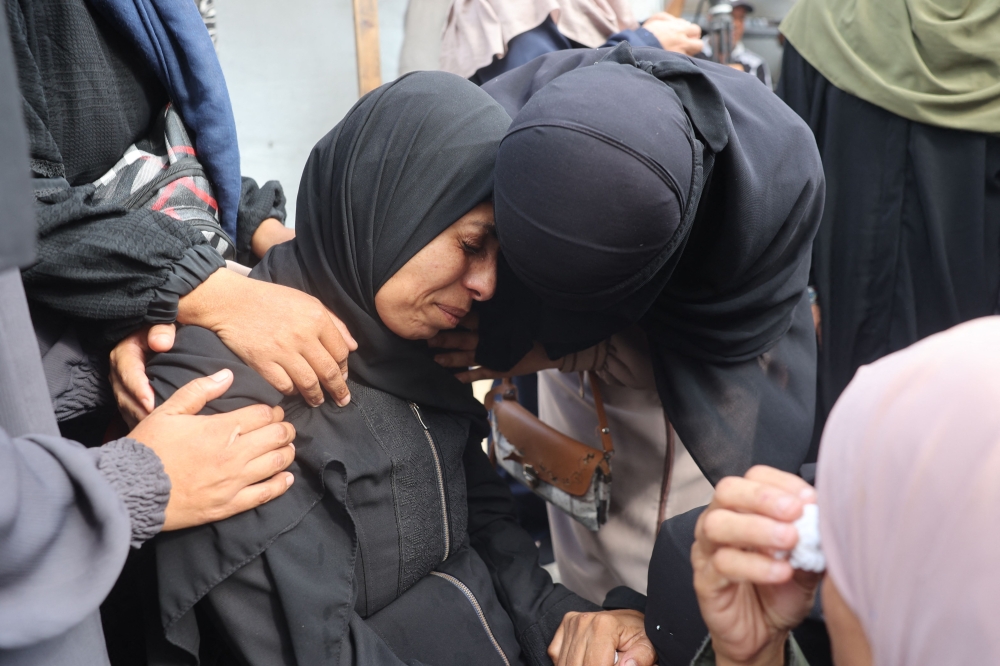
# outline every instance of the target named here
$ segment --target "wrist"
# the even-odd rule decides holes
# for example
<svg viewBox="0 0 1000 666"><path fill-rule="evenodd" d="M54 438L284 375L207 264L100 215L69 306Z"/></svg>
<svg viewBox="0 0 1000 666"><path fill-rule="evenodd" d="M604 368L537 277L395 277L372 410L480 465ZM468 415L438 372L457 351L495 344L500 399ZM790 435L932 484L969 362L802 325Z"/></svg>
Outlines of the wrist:
<svg viewBox="0 0 1000 666"><path fill-rule="evenodd" d="M189 293L178 300L177 322L186 325L195 325L214 330L222 314L221 304L225 303L236 292L240 289L241 281L249 279L227 269L218 269L203 282Z"/></svg>
<svg viewBox="0 0 1000 666"><path fill-rule="evenodd" d="M165 471L161 460L155 451L136 440L126 437L90 450L95 459L98 469L107 482L116 490L129 515L131 526L131 546L137 548L161 531L165 521L165 511L170 497L171 483Z"/></svg>
<svg viewBox="0 0 1000 666"><path fill-rule="evenodd" d="M256 257L261 258L273 246L285 242L295 237L294 229L289 229L279 220L275 218L269 218L262 221L253 234L251 241L251 250Z"/></svg>
<svg viewBox="0 0 1000 666"><path fill-rule="evenodd" d="M712 647L715 654L717 666L782 666L786 663L785 656L789 632L785 631L775 636L754 654L744 659L736 659L726 654L724 645L720 645L713 637L712 641Z"/></svg>

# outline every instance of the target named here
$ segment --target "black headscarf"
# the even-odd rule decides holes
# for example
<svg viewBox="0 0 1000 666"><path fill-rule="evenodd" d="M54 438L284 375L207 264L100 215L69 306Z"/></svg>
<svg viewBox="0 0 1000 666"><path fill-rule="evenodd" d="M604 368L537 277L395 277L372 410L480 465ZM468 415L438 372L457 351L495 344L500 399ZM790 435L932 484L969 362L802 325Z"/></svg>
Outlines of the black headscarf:
<svg viewBox="0 0 1000 666"><path fill-rule="evenodd" d="M492 197L493 169L497 147L511 120L502 107L479 88L455 75L439 72L417 72L370 93L352 109L344 120L315 146L304 169L297 201L296 240L271 251L254 273L273 281L300 288L316 297L341 318L360 344L348 361L351 378L422 405L467 414L481 421L486 414L470 390L434 361L424 341L407 341L392 333L381 321L375 309L375 293L416 253L475 206Z"/></svg>
<svg viewBox="0 0 1000 666"><path fill-rule="evenodd" d="M588 347L637 322L649 338L661 399L679 435L710 480L741 473L756 462L796 471L808 452L814 407L815 345L809 335L806 297L811 243L823 206L823 171L807 127L758 81L727 68L652 49L633 50L625 42L613 50L580 50L546 55L483 86L515 118L498 152L496 171L496 220L503 256L495 299L481 305L481 340L476 359L497 370L511 367L538 339L553 358Z"/></svg>

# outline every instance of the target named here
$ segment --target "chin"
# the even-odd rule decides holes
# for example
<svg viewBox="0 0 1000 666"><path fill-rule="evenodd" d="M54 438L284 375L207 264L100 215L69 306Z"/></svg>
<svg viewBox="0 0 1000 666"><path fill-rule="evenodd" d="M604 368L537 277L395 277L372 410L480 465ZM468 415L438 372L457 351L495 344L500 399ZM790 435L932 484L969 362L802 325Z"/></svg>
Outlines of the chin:
<svg viewBox="0 0 1000 666"><path fill-rule="evenodd" d="M439 333L442 329L427 325L420 325L404 332L393 331L402 338L409 340L429 340Z"/></svg>

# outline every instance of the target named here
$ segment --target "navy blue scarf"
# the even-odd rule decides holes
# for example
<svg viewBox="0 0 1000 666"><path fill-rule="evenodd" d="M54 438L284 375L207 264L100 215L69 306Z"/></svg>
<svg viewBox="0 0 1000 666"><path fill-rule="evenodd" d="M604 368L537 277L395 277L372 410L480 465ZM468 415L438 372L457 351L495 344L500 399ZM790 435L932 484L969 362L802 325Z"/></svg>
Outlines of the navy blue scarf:
<svg viewBox="0 0 1000 666"><path fill-rule="evenodd" d="M203 165L213 185L220 210L222 227L235 240L241 183L240 160L233 112L224 76L212 42L195 3L191 0L88 0L92 6L102 13L122 33L129 36L155 71L193 136L198 158Z"/></svg>

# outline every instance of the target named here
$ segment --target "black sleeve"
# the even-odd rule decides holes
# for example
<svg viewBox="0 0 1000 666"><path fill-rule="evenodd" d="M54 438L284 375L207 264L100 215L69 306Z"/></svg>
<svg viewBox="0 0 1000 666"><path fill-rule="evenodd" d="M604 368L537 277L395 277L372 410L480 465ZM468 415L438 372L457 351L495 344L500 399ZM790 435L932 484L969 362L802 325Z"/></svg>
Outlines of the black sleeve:
<svg viewBox="0 0 1000 666"><path fill-rule="evenodd" d="M34 56L44 40L35 33L56 26L36 25L22 11L22 3L6 2L6 10L17 69L23 115L29 138L38 240L36 261L22 272L28 299L88 325L90 335L113 343L145 322L174 321L178 297L187 293L225 263L221 258L198 249L208 246L206 240L188 224L158 212L146 210L130 211L116 206L95 204L88 199L95 186L88 184L69 185L65 159L49 127L69 119L50 117L46 86L48 78L70 74L44 66ZM128 145L132 139L120 126L115 131L97 136L96 142ZM102 128L90 127L80 131L101 132ZM93 139L80 145L93 146Z"/></svg>
<svg viewBox="0 0 1000 666"><path fill-rule="evenodd" d="M36 262L21 272L29 300L96 327L105 341L114 343L144 323L172 322L176 317L178 299L189 292L225 263L200 234L185 222L151 210L127 211L118 207L91 203L88 198L93 186L68 187L63 179L62 185L36 192L36 213L39 235Z"/></svg>
<svg viewBox="0 0 1000 666"><path fill-rule="evenodd" d="M286 219L286 198L282 187L278 181L268 181L260 188L253 178L243 177L242 181L240 202L237 220L237 262L252 267L259 261L251 252L251 238L263 220L273 217L284 223Z"/></svg>
<svg viewBox="0 0 1000 666"><path fill-rule="evenodd" d="M487 565L500 601L514 623L519 642L530 665L551 665L547 649L564 615L569 611L586 612L601 611L600 607L576 595L562 585L554 584L548 574L539 564L538 550L530 535L518 524L510 491L492 467L479 441L470 441L464 456L469 512L469 533L472 546Z"/></svg>

